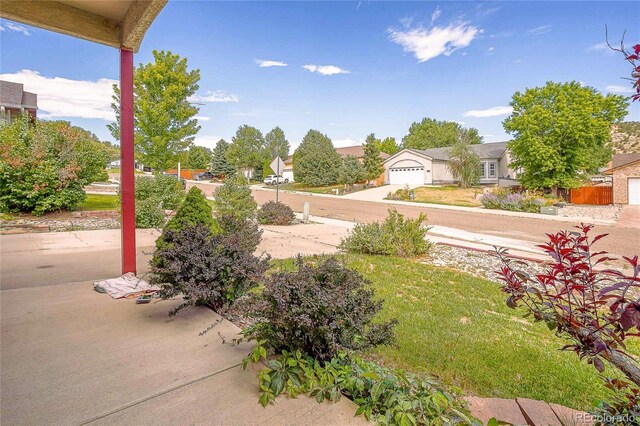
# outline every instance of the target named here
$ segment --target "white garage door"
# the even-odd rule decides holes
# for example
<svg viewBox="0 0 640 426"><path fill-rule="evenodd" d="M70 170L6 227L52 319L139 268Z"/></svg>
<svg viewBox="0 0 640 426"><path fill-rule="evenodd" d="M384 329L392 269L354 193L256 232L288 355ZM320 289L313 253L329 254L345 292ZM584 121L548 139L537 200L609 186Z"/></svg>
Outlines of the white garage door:
<svg viewBox="0 0 640 426"><path fill-rule="evenodd" d="M389 183L399 185L424 185L425 182L424 167L402 167L398 168L391 168L389 174Z"/></svg>
<svg viewBox="0 0 640 426"><path fill-rule="evenodd" d="M628 178L628 205L640 205L640 178Z"/></svg>

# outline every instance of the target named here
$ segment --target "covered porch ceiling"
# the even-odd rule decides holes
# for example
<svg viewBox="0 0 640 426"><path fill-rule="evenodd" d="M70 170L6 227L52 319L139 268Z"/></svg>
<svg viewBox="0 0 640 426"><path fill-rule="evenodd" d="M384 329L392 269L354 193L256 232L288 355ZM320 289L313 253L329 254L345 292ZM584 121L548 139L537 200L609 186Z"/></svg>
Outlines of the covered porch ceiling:
<svg viewBox="0 0 640 426"><path fill-rule="evenodd" d="M168 0L62 0L58 1L36 0L3 0L0 6L0 16L7 19L117 48L120 48L137 52L147 30L165 5Z"/></svg>

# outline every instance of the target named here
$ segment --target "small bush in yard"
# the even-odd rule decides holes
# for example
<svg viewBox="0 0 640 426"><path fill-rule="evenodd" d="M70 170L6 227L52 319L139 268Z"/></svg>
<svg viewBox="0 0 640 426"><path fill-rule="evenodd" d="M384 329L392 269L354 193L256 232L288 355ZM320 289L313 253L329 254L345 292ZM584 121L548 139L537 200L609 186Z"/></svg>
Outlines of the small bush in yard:
<svg viewBox="0 0 640 426"><path fill-rule="evenodd" d="M196 187L192 187L189 191L184 201L177 210L175 215L167 222L166 229L177 231L183 229L187 226L202 224L212 229L218 229L216 221L213 217L211 206L206 199L202 191Z"/></svg>
<svg viewBox="0 0 640 426"><path fill-rule="evenodd" d="M539 213L541 206L547 204L542 198L527 195L523 195L519 193L512 193L508 190L502 188L493 192L484 194L479 198L483 206L488 209L498 209L521 212Z"/></svg>
<svg viewBox="0 0 640 426"><path fill-rule="evenodd" d="M640 335L640 300L637 295L640 284L640 266L637 255L632 258L624 257L625 262L631 267L631 274L612 269L596 270L595 266L614 259L607 256L606 252L592 252L592 245L607 234L590 239L588 235L593 226L582 225L577 227L579 232L561 232L549 235L549 243L539 246L553 259L544 272L532 277L519 268L522 262L509 258L505 249L500 249L496 252L503 264L498 274L503 282L502 290L509 295L506 304L513 308L520 306L537 321L544 321L556 335L570 341L561 349L573 351L603 374L607 364L613 366L625 375L628 381L617 379L607 380L606 386L622 395L611 405L605 404L604 409L610 413L622 413L626 409L630 412L637 412L640 407L640 364L631 356L625 352L625 338Z"/></svg>
<svg viewBox="0 0 640 426"><path fill-rule="evenodd" d="M321 261L316 267L305 263L299 257L297 271L275 273L266 281L263 293L263 304L258 313L259 320L244 331L245 337L261 342L266 341L267 346L276 351L285 350L294 351L299 350L319 360L327 360L337 355L341 349L362 349L382 344L391 343L393 339L393 328L397 321L381 322L373 322L374 317L382 309L382 301L374 300L374 294L370 283L357 272L346 268L334 258Z"/></svg>
<svg viewBox="0 0 640 426"><path fill-rule="evenodd" d="M463 405L431 378L423 377L397 369L393 370L362 359L350 353L342 353L323 363L299 352L283 351L281 355L267 362L267 368L260 371L258 376L261 390L260 402L264 407L273 402L282 392L293 398L301 394L310 394L320 403L326 400L337 401L344 395L353 400L359 406L355 415L363 415L368 420L374 419L377 424L392 425L407 425L458 424L481 425L478 421L473 420L465 414ZM249 359L245 359L245 366Z"/></svg>
<svg viewBox="0 0 640 426"><path fill-rule="evenodd" d="M257 248L261 240L261 236L264 230L259 229L258 223L254 220L241 220L228 215L218 216L217 220L222 234L226 236L236 236L239 240L239 245L245 250L250 253L253 253Z"/></svg>
<svg viewBox="0 0 640 426"><path fill-rule="evenodd" d="M262 206L257 215L258 220L261 224L284 225L290 225L296 217L292 209L286 204L279 202L269 201Z"/></svg>
<svg viewBox="0 0 640 426"><path fill-rule="evenodd" d="M250 289L257 286L269 264L269 258L257 258L239 246L237 238L213 234L209 226L199 224L189 225L178 231L168 230L164 233L166 243L155 252L156 261L152 263L150 282L161 286L159 294L163 298L171 298L182 294L184 302L169 313L174 315L183 308L194 305L206 305L215 310L228 306Z"/></svg>
<svg viewBox="0 0 640 426"><path fill-rule="evenodd" d="M147 199L154 198L159 200L162 209L167 210L176 210L184 198L184 193L180 181L173 176L161 175L151 177L141 176L135 178L135 198L136 202L143 201Z"/></svg>
<svg viewBox="0 0 640 426"><path fill-rule="evenodd" d="M165 221L165 211L162 209L160 200L154 197L135 202L135 212L136 228L159 228L163 226Z"/></svg>
<svg viewBox="0 0 640 426"><path fill-rule="evenodd" d="M395 210L389 210L389 215L383 223L376 222L368 224L357 224L348 236L341 241L339 248L348 252L365 254L394 255L404 257L410 257L425 254L429 249L431 245L425 238L428 228L423 226L426 222L426 215L422 214L416 219L407 219Z"/></svg>
<svg viewBox="0 0 640 426"><path fill-rule="evenodd" d="M217 217L221 217L225 216L234 218L238 221L252 220L255 218L257 210L257 204L255 200L252 196L250 187L238 179L231 178L226 180L222 186L218 187L214 193L214 205Z"/></svg>

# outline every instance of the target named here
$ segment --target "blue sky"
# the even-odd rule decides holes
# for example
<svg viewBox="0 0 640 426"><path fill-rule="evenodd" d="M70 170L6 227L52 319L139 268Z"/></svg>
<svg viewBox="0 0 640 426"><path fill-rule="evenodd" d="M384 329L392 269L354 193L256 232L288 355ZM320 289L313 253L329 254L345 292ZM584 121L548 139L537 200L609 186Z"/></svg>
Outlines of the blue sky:
<svg viewBox="0 0 640 426"><path fill-rule="evenodd" d="M202 70L198 98L202 102L197 143L211 148L220 137L229 140L239 125L251 124L265 133L277 125L281 127L294 148L311 127L329 135L337 146L360 144L371 131L379 137L393 136L401 140L411 123L426 117L460 122L478 129L487 142L508 140L501 123L507 115L512 93L552 81L580 81L604 93L629 91L629 83L619 77L629 75L629 65L604 46L604 24L609 26L610 39L617 42L625 29L628 46L640 42L640 2L250 2L170 1L146 35L135 63L152 61L152 49L169 50L187 58L190 66ZM104 140L112 140L105 126L113 117L110 108L110 85L118 79L118 50L4 20L0 22L0 78L25 83L25 90L39 92L40 117L63 119L93 131ZM627 120L640 120L640 104L631 106Z"/></svg>

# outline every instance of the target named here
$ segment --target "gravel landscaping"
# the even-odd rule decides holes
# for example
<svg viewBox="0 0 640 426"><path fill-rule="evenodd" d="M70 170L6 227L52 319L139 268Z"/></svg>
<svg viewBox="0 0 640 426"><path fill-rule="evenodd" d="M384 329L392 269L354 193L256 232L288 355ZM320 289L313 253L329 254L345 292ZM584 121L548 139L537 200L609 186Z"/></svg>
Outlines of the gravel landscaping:
<svg viewBox="0 0 640 426"><path fill-rule="evenodd" d="M616 206L612 205L606 206L578 205L569 205L558 209L558 216L567 217L588 217L597 220L610 220L614 221L617 220L622 209L622 206Z"/></svg>

